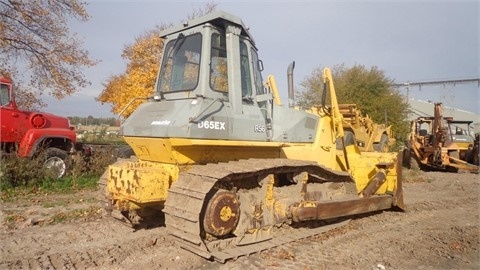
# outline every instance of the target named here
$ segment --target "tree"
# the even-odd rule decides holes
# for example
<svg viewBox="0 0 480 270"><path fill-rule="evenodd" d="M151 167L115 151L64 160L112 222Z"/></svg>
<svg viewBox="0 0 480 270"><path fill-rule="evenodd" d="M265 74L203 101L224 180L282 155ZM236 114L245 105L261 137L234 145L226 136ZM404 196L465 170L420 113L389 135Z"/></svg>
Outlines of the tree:
<svg viewBox="0 0 480 270"><path fill-rule="evenodd" d="M383 71L374 66L369 69L361 65L356 65L351 68L347 68L343 65L333 67L332 74L339 103L356 103L363 113L368 115L377 123L385 123L386 118L398 140L401 140L408 131L407 112L408 114L408 105L402 95L392 87L393 81L384 75ZM296 92L298 106L311 106L315 104L320 104L323 85L322 78L323 68L318 67L313 70L312 73L301 81L301 90Z"/></svg>
<svg viewBox="0 0 480 270"><path fill-rule="evenodd" d="M162 56L163 44L163 39L159 37L161 31L173 25L171 24L156 25L153 29L147 31L135 39L134 43L126 46L123 51L122 56L127 62L126 71L122 74L114 75L110 77L104 85L104 88L101 93L97 98L98 101L111 104L113 113L127 117L146 99L136 99L130 106L126 107L134 98L146 98L153 95L154 86L159 68L159 63ZM201 8L195 10L186 18L191 19L204 15L215 10L216 4L210 3Z"/></svg>
<svg viewBox="0 0 480 270"><path fill-rule="evenodd" d="M163 42L158 33L164 28L158 27L145 33L141 36L136 38L134 43L125 47L122 56L128 62L125 74L115 75L109 78L97 100L103 103L108 103L112 104L112 112L117 114L121 113L125 116L130 115L144 100L138 100L130 106L122 113L122 109L132 100L138 97L147 97L152 95L156 78L159 68L159 61L163 47Z"/></svg>
<svg viewBox="0 0 480 270"><path fill-rule="evenodd" d="M86 87L90 83L83 74L81 68L95 65L96 61L90 59L88 52L82 48L82 44L75 35L71 33L67 25L69 18L73 18L84 22L89 19L84 3L77 0L0 0L0 75L6 74L18 83L20 71L15 66L24 65L25 71L21 74L29 74L29 86L33 87L40 94L46 91L57 99L63 98L72 94L82 87Z"/></svg>
<svg viewBox="0 0 480 270"><path fill-rule="evenodd" d="M15 90L15 100L18 107L24 110L34 111L38 111L42 108L48 106L42 100L38 98L38 93L37 93L15 83L14 83L13 87Z"/></svg>

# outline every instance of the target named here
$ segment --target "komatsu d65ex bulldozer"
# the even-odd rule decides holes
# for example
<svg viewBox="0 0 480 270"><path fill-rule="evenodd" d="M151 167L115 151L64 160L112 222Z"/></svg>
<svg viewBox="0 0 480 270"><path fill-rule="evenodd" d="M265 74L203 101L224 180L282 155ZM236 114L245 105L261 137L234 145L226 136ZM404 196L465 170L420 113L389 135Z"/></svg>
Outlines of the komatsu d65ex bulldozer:
<svg viewBox="0 0 480 270"><path fill-rule="evenodd" d="M108 168L99 183L105 188L106 209L133 224L139 224L156 210L164 211L166 229L184 248L204 257L222 262L228 259L256 252L316 234L347 222L349 217L359 214L403 207L400 160L395 153L360 153L354 144L337 151L336 140L343 137L342 116L339 110L330 69L324 69L323 103L308 109L282 106L276 87L264 87L261 72L263 68L253 39L239 17L222 12L215 12L166 30L162 33L165 43L160 69L153 95L127 118L121 128L122 136L135 152L135 157L119 160Z"/></svg>

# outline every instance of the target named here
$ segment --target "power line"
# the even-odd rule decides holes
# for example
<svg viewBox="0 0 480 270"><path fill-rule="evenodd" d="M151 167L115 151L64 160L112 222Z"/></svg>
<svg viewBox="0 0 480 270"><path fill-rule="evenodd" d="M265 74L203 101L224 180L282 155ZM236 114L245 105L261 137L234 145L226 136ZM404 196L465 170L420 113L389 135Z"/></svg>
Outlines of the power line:
<svg viewBox="0 0 480 270"><path fill-rule="evenodd" d="M431 81L415 82L409 82L398 84L393 84L390 86L397 87L420 86L419 87L426 85L435 85L454 84L452 85L458 84L471 83L476 82L478 87L480 87L480 78L476 78L472 79L448 80Z"/></svg>
<svg viewBox="0 0 480 270"><path fill-rule="evenodd" d="M391 86L396 87L406 87L406 97L407 101L409 100L409 96L410 86L418 86L420 91L422 86L436 85L440 85L453 84L454 86L457 84L477 83L477 87L480 87L480 78L475 78L471 79L467 79L449 80L427 81L413 82L409 82L398 84L391 84Z"/></svg>

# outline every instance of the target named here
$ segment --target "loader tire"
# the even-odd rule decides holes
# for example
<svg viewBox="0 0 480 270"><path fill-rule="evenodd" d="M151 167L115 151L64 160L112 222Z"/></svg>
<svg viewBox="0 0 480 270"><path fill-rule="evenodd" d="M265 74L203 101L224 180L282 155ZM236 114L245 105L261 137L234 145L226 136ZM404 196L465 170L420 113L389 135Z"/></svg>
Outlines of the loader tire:
<svg viewBox="0 0 480 270"><path fill-rule="evenodd" d="M411 170L420 170L420 165L418 161L415 156L415 155L412 154L410 150L409 164L408 168Z"/></svg>
<svg viewBox="0 0 480 270"><path fill-rule="evenodd" d="M405 148L403 151L402 162L402 166L409 169L410 167L411 150L409 148Z"/></svg>
<svg viewBox="0 0 480 270"><path fill-rule="evenodd" d="M459 151L451 151L447 154L451 157L456 159L460 159L460 156ZM449 172L453 173L457 173L459 169L456 167L450 166L446 166L446 171Z"/></svg>
<svg viewBox="0 0 480 270"><path fill-rule="evenodd" d="M471 163L469 164L474 164L475 160L474 155L474 151L473 149L469 149L468 151L467 149L466 156L466 162Z"/></svg>

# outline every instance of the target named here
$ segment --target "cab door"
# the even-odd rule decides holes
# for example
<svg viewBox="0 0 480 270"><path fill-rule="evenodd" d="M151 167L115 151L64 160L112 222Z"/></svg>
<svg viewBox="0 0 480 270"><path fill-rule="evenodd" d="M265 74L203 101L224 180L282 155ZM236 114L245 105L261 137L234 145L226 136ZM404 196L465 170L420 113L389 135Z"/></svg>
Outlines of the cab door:
<svg viewBox="0 0 480 270"><path fill-rule="evenodd" d="M263 101L259 102L256 98L258 95L262 94L263 86L257 64L258 60L250 54L255 51L249 46L250 44L248 40L240 40L239 52L240 52L241 97L242 103L242 117L237 117L235 120L240 133L248 140L263 141L267 141L269 138L267 130L267 120L269 113L267 112L268 106L265 104L269 101Z"/></svg>
<svg viewBox="0 0 480 270"><path fill-rule="evenodd" d="M21 138L21 134L20 130L22 121L21 116L12 97L11 84L1 82L0 87L0 124L1 128L0 139L2 143L11 143L18 142Z"/></svg>

